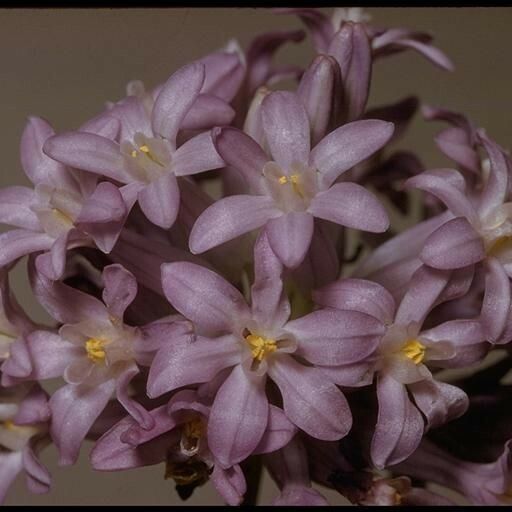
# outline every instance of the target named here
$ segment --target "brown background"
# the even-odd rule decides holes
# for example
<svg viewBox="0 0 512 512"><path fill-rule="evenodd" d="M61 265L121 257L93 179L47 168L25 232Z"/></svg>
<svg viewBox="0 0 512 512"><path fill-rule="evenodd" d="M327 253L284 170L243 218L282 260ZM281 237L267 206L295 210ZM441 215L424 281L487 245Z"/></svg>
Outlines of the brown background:
<svg viewBox="0 0 512 512"><path fill-rule="evenodd" d="M253 36L264 30L301 27L299 21L292 16L276 16L264 8L170 9L26 9L0 9L0 144L1 149L0 186L28 183L20 169L18 151L19 138L28 114L48 118L57 131L75 128L100 110L106 100L117 100L123 96L125 84L131 79L141 79L150 87L165 80L176 69L188 61L202 56L222 46L233 36L245 47ZM449 54L457 67L454 74L441 71L413 52L391 57L375 64L370 105L392 102L410 93L417 94L427 103L464 111L504 147L510 147L512 68L510 59L512 8L374 8L369 10L376 24L391 27L403 26L431 32L438 46ZM170 504L179 503L171 483L163 480L163 467L159 466L114 474L93 472L87 467L88 444L85 444L79 464L70 468L57 468L53 449L47 449L43 457L54 475L54 492L41 497L28 495L21 478L11 490L7 504ZM424 123L418 115L401 146L417 150L427 166L448 165L435 149L432 137L440 128L440 124ZM298 45L290 45L279 52L280 62L308 64L313 54L308 42ZM22 302L38 320L45 317L31 298L21 268L14 271L14 283ZM222 504L210 485L196 492L186 504ZM263 499L267 504L275 492L274 485L266 477Z"/></svg>

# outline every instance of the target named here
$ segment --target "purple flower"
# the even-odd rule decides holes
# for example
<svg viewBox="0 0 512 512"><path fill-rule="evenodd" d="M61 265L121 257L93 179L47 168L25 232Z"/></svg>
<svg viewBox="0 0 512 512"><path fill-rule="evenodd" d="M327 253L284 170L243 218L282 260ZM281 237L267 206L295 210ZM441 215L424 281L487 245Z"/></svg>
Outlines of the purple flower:
<svg viewBox="0 0 512 512"><path fill-rule="evenodd" d="M38 494L48 492L50 485L50 474L38 458L39 453L49 442L47 434L50 415L46 393L36 384L32 385L24 385L11 389L0 388L0 504L4 501L7 492L16 477L22 470L25 474L27 486L30 491Z"/></svg>
<svg viewBox="0 0 512 512"><path fill-rule="evenodd" d="M119 265L110 265L102 271L105 287L103 291L103 303L95 298L60 282L51 282L39 274L32 275L35 295L51 316L62 324L57 335L49 331L37 330L11 346L11 357L2 365L2 370L11 377L19 379L39 380L63 376L67 384L54 393L49 402L53 417L51 435L59 449L61 465L75 463L81 443L95 420L106 406L114 391L119 402L144 428L151 428L154 420L141 405L128 395L129 382L140 372L137 363L137 350L142 338L140 329L126 325L123 321L124 312L137 294L137 284L132 275ZM176 333L183 333L183 325L177 324Z"/></svg>
<svg viewBox="0 0 512 512"><path fill-rule="evenodd" d="M255 280L251 290L252 304L250 309L239 291L214 272L188 262L162 265L162 279L165 295L176 310L193 322L196 330L196 340L187 343L162 347L155 357L148 378L148 395L153 398L183 386L209 381L222 373L223 380L213 403L208 426L208 436L210 448L220 463L226 468L241 461L252 453L259 442L268 422L269 398L265 390L267 375L275 382L282 396L284 412L295 425L317 438L334 440L343 437L351 427L351 415L344 396L332 382L310 363L357 362L373 351L383 330L378 321L366 314L354 312L318 311L289 322L290 306L283 292L282 266L269 246L266 235L262 235L255 247Z"/></svg>
<svg viewBox="0 0 512 512"><path fill-rule="evenodd" d="M415 478L437 483L444 486L458 491L470 500L472 504L481 505L503 505L512 503L512 459L511 440L506 443L501 454L497 460L487 463L478 463L462 460L441 449L431 442L425 439L411 457L392 470L402 471Z"/></svg>
<svg viewBox="0 0 512 512"><path fill-rule="evenodd" d="M0 267L6 266L21 257L35 252L44 251L37 259L38 268L50 278L57 279L61 277L65 266L67 249L82 246L96 246L106 253L110 252L118 237L129 209L133 203L128 189L120 189L108 182L97 183L97 178L66 167L43 154L42 147L44 142L55 133L47 122L39 118L31 117L28 122L23 133L21 143L21 161L25 173L34 185L34 189L20 186L7 187L0 190L0 221L18 228L0 235ZM99 137L101 133L108 138L119 129L116 120L105 120L100 123L84 125L79 133L85 136ZM95 134L86 131L95 130Z"/></svg>
<svg viewBox="0 0 512 512"><path fill-rule="evenodd" d="M289 92L274 92L265 97L262 104L262 122L271 157L249 136L234 128L226 128L214 131L215 146L227 164L239 170L249 185L250 194L230 196L219 200L203 212L196 222L190 236L190 248L193 253L200 253L259 227L265 226L272 249L287 267L297 267L305 257L313 235L314 217L321 218L346 226L373 232L386 231L389 222L385 211L374 195L355 183L334 183L341 174L372 154L388 141L393 131L392 123L374 120L359 121L345 125L331 133L310 150L310 125L305 109L296 95Z"/></svg>
<svg viewBox="0 0 512 512"><path fill-rule="evenodd" d="M115 425L99 439L91 453L91 461L94 469L106 471L123 470L166 462L165 478L174 479L179 495L186 499L196 487L210 480L229 505L239 505L246 490L245 478L238 464L224 468L218 463L208 444L207 430L210 414L211 404L204 386L197 391L183 390L175 394L167 404L152 410L150 414L154 420L154 426L148 430L142 429L131 417L127 417ZM262 453L276 450L288 442L296 431L278 407L271 406L269 410L269 424L255 452Z"/></svg>
<svg viewBox="0 0 512 512"><path fill-rule="evenodd" d="M107 112L108 116L119 120L121 128L118 142L96 134L70 132L52 137L45 143L44 151L53 158L68 165L113 179L121 183L130 184L142 210L150 221L160 227L169 228L174 224L179 210L180 195L177 178L221 167L225 164L215 150L209 133L205 132L195 136L177 148L177 136L185 117L198 97L205 80L205 64L196 62L185 66L174 73L163 86L153 104L148 106L140 97L132 96L121 101Z"/></svg>
<svg viewBox="0 0 512 512"><path fill-rule="evenodd" d="M427 330L422 330L422 325L431 309L442 299L442 295L449 289L450 274L423 266L413 275L407 292L397 308L389 292L376 283L357 279L342 279L314 292L313 297L317 304L342 310L358 311L379 319L386 331L376 351L360 363L322 369L328 377L343 386L363 386L371 383L377 373L377 394L379 409L376 427L371 446L372 461L380 469L403 460L413 452L421 440L425 429L434 427L462 414L468 406L467 398L464 392L456 387L435 380L426 364L443 367L458 366L459 353L469 352L475 358L482 357L481 345L486 338L479 320L452 320ZM414 404L409 397L409 392L414 399Z"/></svg>

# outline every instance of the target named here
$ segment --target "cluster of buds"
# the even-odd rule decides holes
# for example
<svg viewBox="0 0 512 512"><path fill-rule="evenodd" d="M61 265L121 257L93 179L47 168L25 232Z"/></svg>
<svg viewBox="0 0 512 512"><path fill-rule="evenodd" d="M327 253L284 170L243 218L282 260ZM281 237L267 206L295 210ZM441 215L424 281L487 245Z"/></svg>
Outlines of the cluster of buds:
<svg viewBox="0 0 512 512"><path fill-rule="evenodd" d="M502 381L512 366L512 164L508 152L461 114L421 104L423 118L448 124L434 141L453 166L427 170L413 152L392 149L421 105L415 96L369 110L367 104L374 61L402 51L415 51L440 68L451 70L452 64L425 33L403 28L378 28L360 9L335 9L331 17L314 9L276 9L276 15L297 15L308 29L262 33L244 52L236 41L175 71L166 82L148 91L138 80L127 85L127 95L73 131L55 134L47 120L30 117L21 138L21 164L33 187L11 186L0 190L0 222L14 227L0 235L0 501L17 475L24 472L30 492L47 492L51 476L38 457L44 447L57 449L60 465L74 465L85 438L94 442L88 459L96 471L121 471L163 463L162 478L173 480L183 500L209 481L228 505L248 503L257 492L258 470L265 466L279 489L274 505L326 505L322 485L361 505L447 505L452 501L432 489L432 483L452 489L474 504L503 504L512 498L512 390ZM22 309L9 287L9 273L25 256L32 293L54 321L51 326L38 324ZM282 44L301 42L309 34L317 54L306 69L273 64L274 53ZM421 220L400 232L390 225L388 212L411 218L410 188L424 191ZM278 89L282 78L296 82L292 90ZM46 382L57 377L60 386L50 394ZM349 240L358 240L356 255L350 257Z"/></svg>

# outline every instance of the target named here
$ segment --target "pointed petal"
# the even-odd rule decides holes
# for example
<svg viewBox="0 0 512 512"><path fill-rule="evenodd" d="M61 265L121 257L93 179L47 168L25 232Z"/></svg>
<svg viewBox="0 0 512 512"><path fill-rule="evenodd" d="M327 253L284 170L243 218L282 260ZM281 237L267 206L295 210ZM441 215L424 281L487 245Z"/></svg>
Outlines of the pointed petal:
<svg viewBox="0 0 512 512"><path fill-rule="evenodd" d="M213 332L229 332L249 315L249 309L241 293L223 278L214 272L198 265L186 262L177 262L162 265L162 283L165 295L171 304L182 314L203 329Z"/></svg>
<svg viewBox="0 0 512 512"><path fill-rule="evenodd" d="M232 366L240 362L240 346L232 335L217 339L201 338L189 343L182 343L161 349L155 357L148 376L147 392L149 397L154 398L180 387L209 381L225 368Z"/></svg>
<svg viewBox="0 0 512 512"><path fill-rule="evenodd" d="M295 337L298 343L297 353L313 364L326 365L333 365L350 364L360 361L369 355L375 350L386 330L385 325L375 318L366 314L355 311L345 311L329 309L315 311L305 316L287 323L284 329Z"/></svg>
<svg viewBox="0 0 512 512"><path fill-rule="evenodd" d="M205 132L190 139L186 142L173 154L171 167L176 176L182 176L191 175L210 170L219 168L225 166L224 162L217 152L213 143L211 133Z"/></svg>
<svg viewBox="0 0 512 512"><path fill-rule="evenodd" d="M423 43L412 39L402 39L395 42L396 46L402 46L412 48L442 69L449 71L454 71L454 66L450 59L440 50L432 45Z"/></svg>
<svg viewBox="0 0 512 512"><path fill-rule="evenodd" d="M266 225L265 229L271 248L285 266L289 268L295 268L303 261L309 248L313 236L314 224L313 216L309 213L305 212L290 212L269 221Z"/></svg>
<svg viewBox="0 0 512 512"><path fill-rule="evenodd" d="M22 453L18 452L7 452L1 454L0 461L0 504L3 504L7 493L10 487L23 467L22 458Z"/></svg>
<svg viewBox="0 0 512 512"><path fill-rule="evenodd" d="M432 308L449 281L452 272L433 269L423 264L412 276L408 289L401 302L398 308L395 319L395 323L405 325L411 322L416 322L422 325L425 318Z"/></svg>
<svg viewBox="0 0 512 512"><path fill-rule="evenodd" d="M193 254L199 254L262 226L270 219L282 214L274 205L273 200L265 196L235 195L218 200L204 211L196 221L190 234L189 243L190 249Z"/></svg>
<svg viewBox="0 0 512 512"><path fill-rule="evenodd" d="M52 412L52 419L51 434L54 441L59 450L59 465L71 465L76 462L82 442L93 423L106 406L115 388L115 380L109 380L100 385L94 387L76 386L68 384L62 387L53 394L50 400L50 405Z"/></svg>
<svg viewBox="0 0 512 512"><path fill-rule="evenodd" d="M282 277L283 271L283 266L278 258L272 250L269 243L267 235L264 231L258 238L255 244L254 251L254 281L251 289L252 311L252 315L256 323L262 327L271 329L275 327L281 327L286 321L290 315L290 305L284 290Z"/></svg>
<svg viewBox="0 0 512 512"><path fill-rule="evenodd" d="M426 264L435 268L442 269L455 269L467 266L478 262L486 256L482 239L465 218L461 217L457 217L445 223L428 236L423 249L420 255L421 260Z"/></svg>
<svg viewBox="0 0 512 512"><path fill-rule="evenodd" d="M77 223L103 223L121 220L127 213L127 209L120 191L118 187L109 182L100 182L94 191L85 201L76 220Z"/></svg>
<svg viewBox="0 0 512 512"><path fill-rule="evenodd" d="M210 477L212 483L219 494L221 495L228 505L235 506L240 505L246 492L247 488L244 475L239 465L235 465L230 468L222 469L220 465L216 464Z"/></svg>
<svg viewBox="0 0 512 512"><path fill-rule="evenodd" d="M163 176L152 182L139 192L138 197L139 204L143 212L150 221L160 227L168 229L174 224L179 210L180 197L178 184L175 175L170 172L166 172Z"/></svg>
<svg viewBox="0 0 512 512"><path fill-rule="evenodd" d="M152 116L152 126L154 133L174 143L182 121L196 99L203 85L205 77L205 65L198 62L193 62L184 66L174 73L167 81L162 88L154 104Z"/></svg>
<svg viewBox="0 0 512 512"><path fill-rule="evenodd" d="M452 177L463 178L458 171L451 169L434 169L422 173L407 180L406 186L420 189L432 194L442 201L455 216L466 217L471 223L477 219L477 214L470 201L468 200L464 185L460 188L452 183Z"/></svg>
<svg viewBox="0 0 512 512"><path fill-rule="evenodd" d="M222 128L217 128L212 131L212 135L215 146L220 155L227 164L240 172L252 191L259 192L262 187L262 170L269 158L255 140L238 129L231 127L226 127Z"/></svg>
<svg viewBox="0 0 512 512"><path fill-rule="evenodd" d="M510 281L501 264L496 258L488 258L486 263L485 291L481 313L481 321L487 337L490 342L494 343L499 342L501 335L505 329L508 321L511 302L511 296Z"/></svg>
<svg viewBox="0 0 512 512"><path fill-rule="evenodd" d="M385 324L392 324L395 312L395 303L393 298L389 292L382 286L369 280L350 278L344 278L336 281L317 290L313 291L313 299L316 304L325 307L330 307L342 310L356 311L370 315L379 320Z"/></svg>
<svg viewBox="0 0 512 512"><path fill-rule="evenodd" d="M21 257L35 252L47 250L51 247L54 242L53 238L44 233L40 233L22 229L16 229L0 234L0 268L8 265Z"/></svg>
<svg viewBox="0 0 512 512"><path fill-rule="evenodd" d="M327 53L334 56L340 65L344 89L344 98L346 112L345 119L351 121L361 117L365 109L368 97L372 67L372 54L370 42L363 23L343 23L341 28L331 40Z"/></svg>
<svg viewBox="0 0 512 512"><path fill-rule="evenodd" d="M479 132L478 135L489 157L491 169L488 180L482 195L479 211L480 216L484 217L504 202L507 196L507 192L509 184L509 172L506 159L504 154L496 143L489 139L483 132Z"/></svg>
<svg viewBox="0 0 512 512"><path fill-rule="evenodd" d="M128 389L130 382L139 372L137 365L133 364L117 377L116 382L116 397L126 410L136 421L143 429L148 430L153 428L155 424L155 421L150 413L139 403L131 397L129 396Z"/></svg>
<svg viewBox="0 0 512 512"><path fill-rule="evenodd" d="M54 160L43 153L43 145L48 138L54 135L54 131L47 121L38 117L30 116L25 127L21 137L20 150L21 163L24 171L33 184L45 184L62 187L65 185L69 185L72 179L69 171L61 163Z"/></svg>
<svg viewBox="0 0 512 512"><path fill-rule="evenodd" d="M120 264L107 265L103 270L102 277L104 284L104 288L102 298L110 313L117 318L122 319L126 308L132 303L136 296L138 287L135 277Z"/></svg>
<svg viewBox="0 0 512 512"><path fill-rule="evenodd" d="M341 225L361 230L380 233L387 230L389 226L389 220L385 209L375 195L360 185L353 183L346 182L335 184L326 191L319 194L312 200L308 211L316 217L331 221Z"/></svg>
<svg viewBox="0 0 512 512"><path fill-rule="evenodd" d="M108 318L108 314L105 307L99 300L92 296L69 286L61 282L50 280L31 268L29 275L33 292L39 302L53 318L61 323L68 324L75 324L85 320L93 319L100 322Z"/></svg>
<svg viewBox="0 0 512 512"><path fill-rule="evenodd" d="M41 227L37 215L29 208L36 200L34 191L27 187L15 186L0 188L0 223L35 231L41 231Z"/></svg>
<svg viewBox="0 0 512 512"><path fill-rule="evenodd" d="M208 442L210 450L223 468L227 468L247 458L259 444L267 425L269 404L265 392L265 378L248 378L241 365L237 365L218 391L211 409L208 424Z"/></svg>
<svg viewBox="0 0 512 512"><path fill-rule="evenodd" d="M379 404L378 417L376 427L371 444L371 457L373 462L378 469L397 464L407 458L418 446L422 438L424 430L424 422L421 414L408 398L406 387L389 376L380 375L377 382L377 393Z"/></svg>
<svg viewBox="0 0 512 512"><path fill-rule="evenodd" d="M423 413L427 420L427 426L429 429L438 427L460 416L465 413L469 405L469 400L465 392L455 386L430 379L408 385L417 406Z"/></svg>
<svg viewBox="0 0 512 512"><path fill-rule="evenodd" d="M229 125L232 121L235 115L234 109L225 101L216 96L202 93L196 99L188 111L181 124L180 129L185 130L206 130L216 126L220 126Z"/></svg>
<svg viewBox="0 0 512 512"><path fill-rule="evenodd" d="M283 170L289 170L294 162L303 164L308 161L310 150L310 133L309 122L306 112L299 99L294 93L286 91L276 91L265 97L262 103L262 116L263 126L271 153L274 159Z"/></svg>
<svg viewBox="0 0 512 512"><path fill-rule="evenodd" d="M25 471L27 486L30 492L38 494L43 494L49 491L51 483L51 477L48 470L37 457L29 444L22 452L23 467Z"/></svg>
<svg viewBox="0 0 512 512"><path fill-rule="evenodd" d="M311 141L313 146L317 144L327 133L331 122L336 113L337 104L341 99L340 97L342 93L340 68L337 62L332 56L324 55L318 55L305 72L301 79L297 92L305 107L309 120L311 128Z"/></svg>
<svg viewBox="0 0 512 512"><path fill-rule="evenodd" d="M51 250L36 257L36 267L38 271L50 280L56 280L61 279L65 269L67 256L68 241L70 237L70 231L64 233L55 240L50 249Z"/></svg>
<svg viewBox="0 0 512 512"><path fill-rule="evenodd" d="M130 182L131 178L124 168L124 161L118 144L107 138L94 134L75 131L77 132L69 132L50 137L45 143L42 150L49 156L68 166L103 175L122 182Z"/></svg>
<svg viewBox="0 0 512 512"><path fill-rule="evenodd" d="M269 363L268 373L280 389L283 399L283 406L286 416L296 425L310 435L318 439L327 440L338 440L345 436L352 426L352 416L347 402L341 391L316 368L303 366L287 355L277 355Z"/></svg>
<svg viewBox="0 0 512 512"><path fill-rule="evenodd" d="M352 122L344 125L332 132L320 141L311 152L310 163L320 171L325 187L329 187L343 173L370 156L383 147L392 137L394 130L394 124L379 120L363 120Z"/></svg>
<svg viewBox="0 0 512 512"><path fill-rule="evenodd" d="M270 453L279 450L288 444L297 432L297 428L293 425L280 408L269 404L269 411L267 427L258 445L253 452L253 454Z"/></svg>

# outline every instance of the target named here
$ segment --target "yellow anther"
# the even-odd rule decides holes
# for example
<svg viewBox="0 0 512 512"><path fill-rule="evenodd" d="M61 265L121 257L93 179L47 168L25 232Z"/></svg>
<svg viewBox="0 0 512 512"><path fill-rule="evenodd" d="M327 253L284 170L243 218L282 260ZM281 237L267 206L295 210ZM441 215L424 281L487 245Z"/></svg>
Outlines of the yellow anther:
<svg viewBox="0 0 512 512"><path fill-rule="evenodd" d="M487 248L487 255L494 256L498 254L502 251L508 249L512 248L512 237L508 236L504 236L498 238L491 243Z"/></svg>
<svg viewBox="0 0 512 512"><path fill-rule="evenodd" d="M134 158L136 158L138 153L136 150L132 150L131 155Z"/></svg>
<svg viewBox="0 0 512 512"><path fill-rule="evenodd" d="M2 423L2 426L8 430L12 431L16 431L19 427L11 420L9 419Z"/></svg>
<svg viewBox="0 0 512 512"><path fill-rule="evenodd" d="M288 177L283 175L283 176L280 177L278 181L279 183L279 184L283 185L287 183L288 183Z"/></svg>
<svg viewBox="0 0 512 512"><path fill-rule="evenodd" d="M295 184L295 185L299 183L299 178L301 177L297 174L294 174L289 177L289 181L293 184Z"/></svg>
<svg viewBox="0 0 512 512"><path fill-rule="evenodd" d="M276 341L271 339L267 339L257 335L251 334L245 338L251 348L251 352L253 359L261 362L267 355L276 351L277 347Z"/></svg>
<svg viewBox="0 0 512 512"><path fill-rule="evenodd" d="M413 361L416 365L420 364L423 360L425 356L426 347L417 339L412 339L407 342L402 348L401 350L404 355Z"/></svg>
<svg viewBox="0 0 512 512"><path fill-rule="evenodd" d="M147 145L143 145L139 147L139 150L142 152L147 154L150 153L150 150L148 146Z"/></svg>
<svg viewBox="0 0 512 512"><path fill-rule="evenodd" d="M104 362L106 354L104 347L104 342L101 340L95 338L91 338L86 341L85 345L87 353L87 357L95 363L100 363Z"/></svg>

